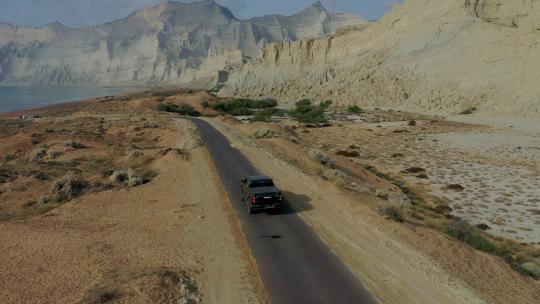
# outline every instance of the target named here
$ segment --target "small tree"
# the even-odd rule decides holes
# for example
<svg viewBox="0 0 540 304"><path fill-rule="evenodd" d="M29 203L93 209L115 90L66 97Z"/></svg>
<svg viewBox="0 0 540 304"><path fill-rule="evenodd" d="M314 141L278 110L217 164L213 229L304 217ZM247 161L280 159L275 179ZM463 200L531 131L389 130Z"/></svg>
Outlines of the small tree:
<svg viewBox="0 0 540 304"><path fill-rule="evenodd" d="M351 113L352 114L358 114L363 113L363 111L360 107L356 105L352 105L347 108L347 112Z"/></svg>
<svg viewBox="0 0 540 304"><path fill-rule="evenodd" d="M324 114L325 110L333 103L331 101L327 101L323 102L318 105L314 105L311 100L305 99L296 103L296 108L295 108L289 112L289 115L297 120L302 123L324 123L328 122Z"/></svg>

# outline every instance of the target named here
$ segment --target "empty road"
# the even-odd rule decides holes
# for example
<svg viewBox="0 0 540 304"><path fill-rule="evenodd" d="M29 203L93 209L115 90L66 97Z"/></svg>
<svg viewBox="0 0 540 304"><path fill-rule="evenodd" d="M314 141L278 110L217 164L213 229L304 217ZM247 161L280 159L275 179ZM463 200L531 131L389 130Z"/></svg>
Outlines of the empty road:
<svg viewBox="0 0 540 304"><path fill-rule="evenodd" d="M240 221L245 236L258 265L263 282L272 303L278 304L293 303L363 303L368 304L377 302L371 294L341 260L319 237L292 208L288 208L281 214L272 215L265 213L249 215L246 204L240 200L239 185L241 180L247 176L260 174L253 166L237 149L233 148L227 138L203 120L193 119L210 153L222 181Z"/></svg>

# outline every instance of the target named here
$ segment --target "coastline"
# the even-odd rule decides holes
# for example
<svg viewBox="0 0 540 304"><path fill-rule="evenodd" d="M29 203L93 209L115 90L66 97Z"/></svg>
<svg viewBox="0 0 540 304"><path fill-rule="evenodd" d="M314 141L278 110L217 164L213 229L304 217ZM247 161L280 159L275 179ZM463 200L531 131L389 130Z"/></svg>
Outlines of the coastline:
<svg viewBox="0 0 540 304"><path fill-rule="evenodd" d="M80 107L94 103L102 101L105 96L95 96L93 97L89 97L67 101L61 101L46 105L39 106L22 109L15 110L11 111L0 111L0 119L13 119L17 118L21 115L38 115L46 113L52 111L62 111L75 110ZM114 94L108 95L116 98L133 94L141 92L149 88L145 87L135 87L137 88L132 88L125 91Z"/></svg>
<svg viewBox="0 0 540 304"><path fill-rule="evenodd" d="M6 86L0 86L0 99L4 100L0 109L0 113L23 112L30 111L41 108L62 104L67 104L94 99L102 98L108 96L115 96L132 92L142 88L141 86L117 87L85 87L62 87Z"/></svg>

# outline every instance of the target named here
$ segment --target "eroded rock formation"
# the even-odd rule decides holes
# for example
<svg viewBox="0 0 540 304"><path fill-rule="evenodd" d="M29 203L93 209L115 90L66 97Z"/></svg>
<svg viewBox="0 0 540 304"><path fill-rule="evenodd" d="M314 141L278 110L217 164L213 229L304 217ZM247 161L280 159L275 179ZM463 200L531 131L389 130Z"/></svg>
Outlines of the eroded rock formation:
<svg viewBox="0 0 540 304"><path fill-rule="evenodd" d="M239 65L259 56L263 48L267 43L317 37L332 33L341 28L365 23L360 18L351 15L330 13L318 2L298 14L286 17L274 15L240 21L227 9L210 0L186 4L170 1L154 7L137 11L125 19L98 26L78 29L68 28L57 22L40 28L17 27L7 24L0 24L0 85L102 85L175 84L207 85L216 81L220 70Z"/></svg>

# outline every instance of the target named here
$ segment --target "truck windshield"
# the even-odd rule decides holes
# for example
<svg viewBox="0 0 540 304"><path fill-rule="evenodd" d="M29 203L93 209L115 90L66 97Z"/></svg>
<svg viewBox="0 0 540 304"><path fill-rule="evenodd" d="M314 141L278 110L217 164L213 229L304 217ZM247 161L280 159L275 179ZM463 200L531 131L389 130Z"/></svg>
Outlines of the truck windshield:
<svg viewBox="0 0 540 304"><path fill-rule="evenodd" d="M273 187L274 185L273 181L269 179L265 180L252 180L250 183L250 188L267 187Z"/></svg>

